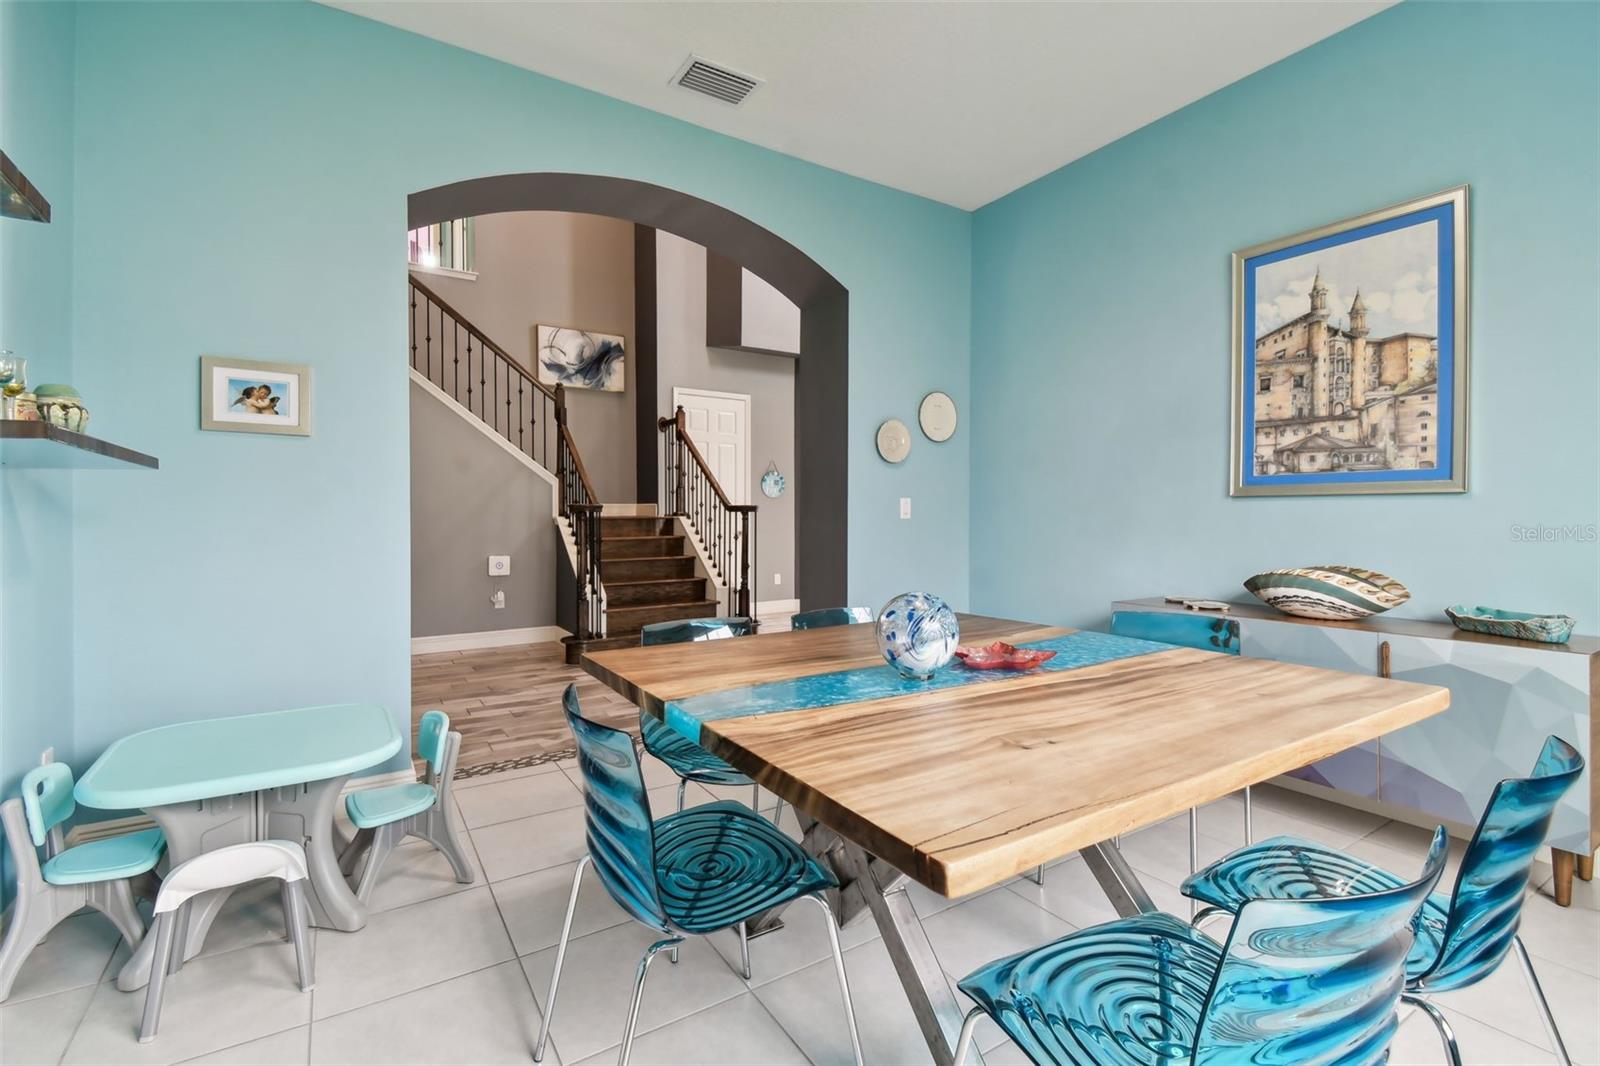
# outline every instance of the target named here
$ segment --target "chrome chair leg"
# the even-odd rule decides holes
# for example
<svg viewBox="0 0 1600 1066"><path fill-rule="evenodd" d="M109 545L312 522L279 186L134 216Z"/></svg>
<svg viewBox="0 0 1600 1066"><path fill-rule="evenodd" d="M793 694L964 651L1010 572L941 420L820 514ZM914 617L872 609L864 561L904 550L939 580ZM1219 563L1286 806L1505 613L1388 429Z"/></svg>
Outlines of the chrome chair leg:
<svg viewBox="0 0 1600 1066"><path fill-rule="evenodd" d="M773 812L772 819L773 824L781 827L781 820L784 804L784 800L780 797L776 799L776 804Z"/></svg>
<svg viewBox="0 0 1600 1066"><path fill-rule="evenodd" d="M1253 815L1251 787L1247 785L1243 791L1244 821L1244 842L1247 846L1253 843Z"/></svg>
<svg viewBox="0 0 1600 1066"><path fill-rule="evenodd" d="M1036 885L1043 886L1045 877L1045 868L1044 864L1039 864L1027 875Z"/></svg>
<svg viewBox="0 0 1600 1066"><path fill-rule="evenodd" d="M822 910L833 956L856 1066L863 1066L863 1054L856 1020L834 914L826 899L819 894L801 898L813 900Z"/></svg>
<svg viewBox="0 0 1600 1066"><path fill-rule="evenodd" d="M635 984L619 1055L618 1066L628 1066L644 984L650 964L658 952L664 948L675 948L683 941L678 936L656 942L648 948L641 959L637 970Z"/></svg>
<svg viewBox="0 0 1600 1066"><path fill-rule="evenodd" d="M679 783L677 789L677 811L681 813L684 809L685 795L686 786L688 782L687 778L680 777Z"/></svg>
<svg viewBox="0 0 1600 1066"><path fill-rule="evenodd" d="M1529 954L1520 936L1514 936L1514 946L1526 980L1541 1014L1545 1029L1553 1050L1561 1066L1571 1066L1571 1060L1560 1034L1554 1017L1533 967Z"/></svg>
<svg viewBox="0 0 1600 1066"><path fill-rule="evenodd" d="M1420 996L1409 994L1402 994L1402 1001L1415 1007L1429 1017L1439 1034L1450 1066L1462 1066L1462 1061L1453 1030L1440 1010L1430 1002Z"/></svg>
<svg viewBox="0 0 1600 1066"><path fill-rule="evenodd" d="M1191 877L1198 871L1199 857L1198 816L1197 809L1191 807L1188 813L1188 830L1189 872ZM1194 898L1189 899L1189 916L1191 923L1195 920L1198 904Z"/></svg>
<svg viewBox="0 0 1600 1066"><path fill-rule="evenodd" d="M759 784L752 784L752 797L751 810L755 813L760 814L759 806L760 788Z"/></svg>
<svg viewBox="0 0 1600 1066"><path fill-rule="evenodd" d="M535 1062L542 1061L554 1012L559 981L581 883L583 872L592 859L586 854L579 861L575 870L550 982L539 1034L533 1056Z"/></svg>
<svg viewBox="0 0 1600 1066"><path fill-rule="evenodd" d="M737 928L741 956L742 976L744 980L749 981L752 976L749 948L747 922L740 922Z"/></svg>
<svg viewBox="0 0 1600 1066"><path fill-rule="evenodd" d="M984 1015L983 1008L974 1006L965 1016L959 1036L953 1058L953 1066L963 1066L966 1057L970 1049L977 1023Z"/></svg>

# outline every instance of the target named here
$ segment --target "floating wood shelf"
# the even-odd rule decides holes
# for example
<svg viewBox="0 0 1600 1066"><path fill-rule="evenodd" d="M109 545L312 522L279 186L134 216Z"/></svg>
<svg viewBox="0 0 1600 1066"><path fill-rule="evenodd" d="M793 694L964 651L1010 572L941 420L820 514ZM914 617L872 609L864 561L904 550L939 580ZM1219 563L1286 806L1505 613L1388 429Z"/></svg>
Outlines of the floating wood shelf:
<svg viewBox="0 0 1600 1066"><path fill-rule="evenodd" d="M116 469L130 466L158 470L160 461L155 457L87 435L38 421L0 420L0 467L50 469Z"/></svg>

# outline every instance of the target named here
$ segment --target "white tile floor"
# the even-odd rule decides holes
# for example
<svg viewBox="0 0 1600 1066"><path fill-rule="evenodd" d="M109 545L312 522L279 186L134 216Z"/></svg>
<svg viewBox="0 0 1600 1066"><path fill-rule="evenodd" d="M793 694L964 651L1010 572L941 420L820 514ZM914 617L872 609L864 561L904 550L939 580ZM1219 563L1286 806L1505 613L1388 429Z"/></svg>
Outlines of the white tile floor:
<svg viewBox="0 0 1600 1066"><path fill-rule="evenodd" d="M369 925L359 933L316 932L317 984L311 994L298 993L271 886L238 893L213 930L205 953L171 981L159 1038L143 1047L134 1040L143 994L122 994L109 982L127 954L109 923L92 914L71 918L33 955L0 1013L0 1060L4 1063L528 1063L574 864L583 851L580 795L572 765L552 765L463 784L455 793L480 876L472 886L456 885L444 860L423 844L400 848L380 883ZM656 964L642 1005L635 1063L848 1063L850 1054L820 915L807 908L789 916L786 928L752 943L753 980L745 982L730 968L738 949L731 935L685 944L678 967ZM914 901L947 972L956 977L986 960L1114 916L1080 859L1052 864L1042 888L1022 879L959 902L917 890ZM613 1063L634 967L652 935L625 918L592 878L585 880L548 1063ZM1576 1062L1600 1066L1600 898L1594 884L1579 884L1574 908L1557 908L1542 889L1527 901L1523 930ZM1438 1000L1457 1030L1468 1064L1553 1063L1519 971L1509 963L1492 980ZM1426 837L1420 830L1267 787L1258 791L1257 834L1296 833L1349 849L1404 871L1419 867ZM865 922L844 931L843 942L867 1059L878 1065L929 1061L877 931ZM1161 906L1187 914L1176 886L1186 870L1186 835L1179 820L1124 837L1124 851ZM1202 811L1203 851L1221 855L1243 837L1239 802L1231 798ZM1393 1050L1393 1063L1442 1063L1433 1029L1420 1016L1408 1016ZM989 1064L1021 1063L1024 1057L991 1026L978 1037ZM650 766L648 780L657 810L671 810L675 779L661 766ZM706 802L711 794L691 785L689 802Z"/></svg>

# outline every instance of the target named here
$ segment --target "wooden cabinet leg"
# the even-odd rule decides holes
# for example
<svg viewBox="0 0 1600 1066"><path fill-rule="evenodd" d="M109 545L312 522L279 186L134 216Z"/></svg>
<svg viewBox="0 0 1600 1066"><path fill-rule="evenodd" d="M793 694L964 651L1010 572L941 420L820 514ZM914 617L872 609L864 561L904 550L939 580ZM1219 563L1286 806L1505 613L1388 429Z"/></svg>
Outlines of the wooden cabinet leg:
<svg viewBox="0 0 1600 1066"><path fill-rule="evenodd" d="M1553 891L1555 901L1559 906L1566 907L1571 905L1573 883L1577 856L1572 852L1552 848L1552 863L1554 872Z"/></svg>
<svg viewBox="0 0 1600 1066"><path fill-rule="evenodd" d="M1593 853L1578 855L1576 863L1576 875L1580 880L1589 881L1593 880L1595 857Z"/></svg>

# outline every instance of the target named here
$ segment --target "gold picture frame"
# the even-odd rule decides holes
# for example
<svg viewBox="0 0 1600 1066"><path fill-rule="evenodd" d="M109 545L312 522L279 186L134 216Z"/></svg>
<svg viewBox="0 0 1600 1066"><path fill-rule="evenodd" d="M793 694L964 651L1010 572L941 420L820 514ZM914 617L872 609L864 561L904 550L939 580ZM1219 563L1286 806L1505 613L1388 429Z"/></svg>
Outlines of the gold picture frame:
<svg viewBox="0 0 1600 1066"><path fill-rule="evenodd" d="M1470 267L1468 186L1464 185L1236 251L1231 258L1232 295L1229 476L1230 496L1325 495L1466 492L1468 485ZM1354 292L1341 328L1335 310ZM1373 324L1397 332L1368 340ZM1290 318L1302 297L1308 310ZM1429 269L1417 269L1432 247ZM1433 332L1425 330L1431 305Z"/></svg>
<svg viewBox="0 0 1600 1066"><path fill-rule="evenodd" d="M307 436L311 434L312 393L311 368L307 365L239 359L223 356L202 356L200 389L201 411L200 426L202 430Z"/></svg>

